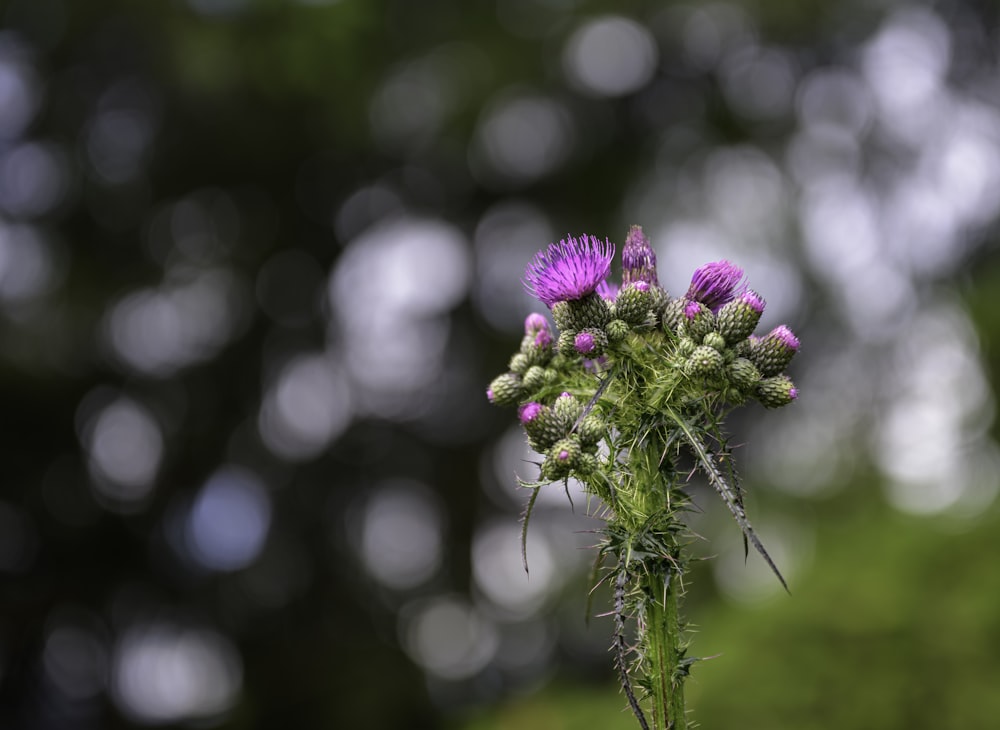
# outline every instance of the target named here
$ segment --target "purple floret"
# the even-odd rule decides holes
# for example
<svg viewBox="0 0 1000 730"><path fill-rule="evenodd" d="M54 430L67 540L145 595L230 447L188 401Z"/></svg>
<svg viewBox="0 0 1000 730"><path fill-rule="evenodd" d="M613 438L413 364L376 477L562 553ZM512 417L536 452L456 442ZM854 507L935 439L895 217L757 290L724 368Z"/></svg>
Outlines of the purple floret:
<svg viewBox="0 0 1000 730"><path fill-rule="evenodd" d="M615 250L615 246L606 240L602 242L595 237L585 235L578 239L573 237L549 245L546 250L537 254L527 268L523 281L527 292L551 308L556 302L582 299L595 291L608 276Z"/></svg>
<svg viewBox="0 0 1000 730"><path fill-rule="evenodd" d="M640 226L632 226L627 235L625 244L622 251L623 279L623 285L634 282L643 281L650 285L659 286L656 270L656 257L647 237Z"/></svg>
<svg viewBox="0 0 1000 730"><path fill-rule="evenodd" d="M594 336L588 332L580 332L575 336L574 343L575 349L581 354L585 355L590 353L595 349L596 343Z"/></svg>
<svg viewBox="0 0 1000 730"><path fill-rule="evenodd" d="M535 419L543 409L543 407L540 403L534 402L530 402L523 405L519 409L519 419L521 424L524 425Z"/></svg>
<svg viewBox="0 0 1000 730"><path fill-rule="evenodd" d="M694 273L687 294L687 298L700 302L716 313L722 305L732 300L736 295L738 286L743 276L743 270L729 261L722 260L705 264L697 269Z"/></svg>
<svg viewBox="0 0 1000 730"><path fill-rule="evenodd" d="M796 353L800 347L800 341L786 325L779 325L771 331L769 335L772 339L777 340L789 350Z"/></svg>
<svg viewBox="0 0 1000 730"><path fill-rule="evenodd" d="M534 334L542 330L548 330L549 326L547 319L542 314L534 312L527 316L524 323L525 333L529 335Z"/></svg>
<svg viewBox="0 0 1000 730"><path fill-rule="evenodd" d="M739 294L738 300L745 304L758 313L762 313L765 307L765 300L752 290L748 289Z"/></svg>

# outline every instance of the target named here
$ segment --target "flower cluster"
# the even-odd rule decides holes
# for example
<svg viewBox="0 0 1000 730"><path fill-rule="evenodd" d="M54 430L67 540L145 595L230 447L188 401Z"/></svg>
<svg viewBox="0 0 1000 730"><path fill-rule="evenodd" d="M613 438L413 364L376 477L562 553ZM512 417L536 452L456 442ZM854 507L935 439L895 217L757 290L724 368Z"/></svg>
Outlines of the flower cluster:
<svg viewBox="0 0 1000 730"><path fill-rule="evenodd" d="M698 390L722 404L741 405L751 398L772 409L789 404L799 395L796 387L783 371L799 348L799 340L785 324L760 337L752 335L764 310L765 300L743 284L743 269L727 261L710 262L696 269L685 295L671 299L657 279L655 253L639 225L631 227L622 254L622 287L617 287L608 281L615 246L591 236L571 237L550 245L529 264L524 281L526 289L548 306L560 332L555 337L545 316L535 312L527 318L520 350L511 358L508 371L493 380L486 395L496 405L521 406L521 419L533 447L547 455L541 474L554 480L574 470L584 475L593 468L593 460L585 457L596 449L596 442L581 439L575 418L558 420L533 411L527 421L524 416L525 406L553 410L558 400L573 396L561 389L567 368L591 372L609 367L608 355L620 357L633 350L639 340L655 347L660 356L658 366L684 378ZM567 439L574 445L569 453L582 455L568 459L556 445ZM577 399L580 410L586 403Z"/></svg>
<svg viewBox="0 0 1000 730"><path fill-rule="evenodd" d="M545 316L536 312L526 318L522 342L504 372L491 382L486 395L495 405L516 407L530 445L543 456L538 481L521 483L533 491L523 527L542 485L574 476L603 503L605 523L598 564L610 559L614 597L616 662L630 706L643 727L650 727L630 681L636 673L652 710L653 728L685 728L682 685L690 666L677 607L687 560L683 513L689 500L685 490L691 459L728 507L749 545L753 545L784 585L781 575L748 522L722 426L726 413L752 399L771 409L790 404L799 393L784 371L801 345L785 324L761 336L753 334L766 307L763 298L745 285L742 269L726 260L708 263L695 270L685 295L673 298L659 284L654 251L639 225L630 228L622 253L621 286L608 280L616 247L591 236L571 237L550 245L530 262L524 278L525 289L547 306L558 331L554 332ZM638 643L627 642L623 626L628 616L638 621Z"/></svg>

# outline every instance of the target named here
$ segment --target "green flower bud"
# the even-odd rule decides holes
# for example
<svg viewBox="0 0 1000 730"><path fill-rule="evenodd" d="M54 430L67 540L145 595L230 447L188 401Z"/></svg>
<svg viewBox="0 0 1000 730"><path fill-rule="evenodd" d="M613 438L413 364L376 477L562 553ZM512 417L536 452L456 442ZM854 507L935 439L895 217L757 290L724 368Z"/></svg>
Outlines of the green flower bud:
<svg viewBox="0 0 1000 730"><path fill-rule="evenodd" d="M713 348L705 345L697 346L687 359L686 363L687 371L691 374L700 377L710 377L721 373L724 365L724 360L720 352Z"/></svg>
<svg viewBox="0 0 1000 730"><path fill-rule="evenodd" d="M710 347L722 353L726 348L726 340L722 335L717 332L709 332L703 339L702 344Z"/></svg>
<svg viewBox="0 0 1000 730"><path fill-rule="evenodd" d="M595 413L592 412L583 418L578 427L576 432L584 448L595 446L603 439L607 431L607 427L603 419Z"/></svg>
<svg viewBox="0 0 1000 730"><path fill-rule="evenodd" d="M727 375L732 385L741 392L747 394L752 393L761 379L760 373L756 366L748 359L742 357L738 357L727 367Z"/></svg>
<svg viewBox="0 0 1000 730"><path fill-rule="evenodd" d="M512 356L508 364L509 370L522 376L527 370L531 364L529 357L520 352Z"/></svg>
<svg viewBox="0 0 1000 730"><path fill-rule="evenodd" d="M650 290L651 297L650 308L654 316L655 322L662 322L664 319L664 314L671 301L669 295L666 290L659 286L653 285Z"/></svg>
<svg viewBox="0 0 1000 730"><path fill-rule="evenodd" d="M584 411L584 404L569 393L565 392L556 399L553 406L553 410L563 427L563 434L567 434Z"/></svg>
<svg viewBox="0 0 1000 730"><path fill-rule="evenodd" d="M782 374L765 378L758 384L755 394L758 400L767 408L777 408L787 405L797 398L798 392L791 379Z"/></svg>
<svg viewBox="0 0 1000 730"><path fill-rule="evenodd" d="M541 472L544 478L553 480L567 477L579 462L581 454L581 448L578 440L572 437L568 437L558 441L547 451Z"/></svg>
<svg viewBox="0 0 1000 730"><path fill-rule="evenodd" d="M576 351L575 344L576 331L567 328L560 333L557 344L557 349L560 354L568 358L576 358L580 354Z"/></svg>
<svg viewBox="0 0 1000 730"><path fill-rule="evenodd" d="M663 305L662 314L662 320L663 326L666 331L679 332L681 324L684 318L684 308L687 301L682 298L669 300Z"/></svg>
<svg viewBox="0 0 1000 730"><path fill-rule="evenodd" d="M582 298L568 301L572 328L579 330L590 328L602 328L611 320L611 312L607 302L604 298L594 292Z"/></svg>
<svg viewBox="0 0 1000 730"><path fill-rule="evenodd" d="M786 325L780 325L765 336L751 341L750 351L748 356L757 366L763 376L769 376L777 374L784 370L798 350L800 345L799 340Z"/></svg>
<svg viewBox="0 0 1000 730"><path fill-rule="evenodd" d="M532 447L539 452L544 452L560 439L566 435L567 430L561 420L550 406L545 406L536 402L529 402L519 407L519 419L531 442Z"/></svg>
<svg viewBox="0 0 1000 730"><path fill-rule="evenodd" d="M491 403L501 406L509 406L516 405L521 398L523 392L521 378L518 374L510 372L496 377L491 383L487 391L487 396Z"/></svg>
<svg viewBox="0 0 1000 730"><path fill-rule="evenodd" d="M684 305L679 331L700 343L706 335L715 330L715 317L707 306L697 301L689 300Z"/></svg>
<svg viewBox="0 0 1000 730"><path fill-rule="evenodd" d="M677 351L680 356L686 358L690 356L698 346L696 342L689 337L683 336L677 341Z"/></svg>
<svg viewBox="0 0 1000 730"><path fill-rule="evenodd" d="M597 458L594 454L584 452L579 455L574 470L578 473L585 476L586 475L593 474L598 469L598 462Z"/></svg>
<svg viewBox="0 0 1000 730"><path fill-rule="evenodd" d="M747 289L735 299L722 306L717 315L717 324L718 330L728 343L735 344L745 339L753 332L761 317L765 304L763 299L753 291Z"/></svg>
<svg viewBox="0 0 1000 730"><path fill-rule="evenodd" d="M647 319L652 301L652 297L649 284L644 281L637 281L627 285L619 292L615 301L616 313L618 318L634 326L641 324Z"/></svg>
<svg viewBox="0 0 1000 730"><path fill-rule="evenodd" d="M626 322L620 319L612 319L608 324L605 329L609 342L618 342L623 340L628 335L630 328Z"/></svg>
<svg viewBox="0 0 1000 730"><path fill-rule="evenodd" d="M556 325L560 332L563 332L574 328L571 309L568 301L556 301L551 308L551 312Z"/></svg>
<svg viewBox="0 0 1000 730"><path fill-rule="evenodd" d="M545 379L545 369L537 365L532 365L525 373L522 380L522 385L526 394L534 393L544 385Z"/></svg>

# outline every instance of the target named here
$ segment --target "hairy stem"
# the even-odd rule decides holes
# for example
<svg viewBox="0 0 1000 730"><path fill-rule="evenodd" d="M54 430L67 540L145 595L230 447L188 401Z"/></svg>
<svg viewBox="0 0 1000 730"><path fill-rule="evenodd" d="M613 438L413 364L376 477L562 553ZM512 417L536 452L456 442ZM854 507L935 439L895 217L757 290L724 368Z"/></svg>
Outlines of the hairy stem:
<svg viewBox="0 0 1000 730"><path fill-rule="evenodd" d="M666 437L654 428L630 455L635 514L623 515L630 524L633 545L642 567L636 573L638 593L641 597L639 616L640 621L641 667L648 688L653 730L680 730L686 727L683 687L685 675L683 630L679 607L683 583L681 576L684 564L679 536L685 532L679 516L686 500L668 463L664 463Z"/></svg>
<svg viewBox="0 0 1000 730"><path fill-rule="evenodd" d="M649 575L644 579L651 594L646 614L647 676L650 681L653 725L654 730L680 730L686 727L684 707L683 674L681 667L683 656L682 630L679 612L677 583L669 573L665 575Z"/></svg>

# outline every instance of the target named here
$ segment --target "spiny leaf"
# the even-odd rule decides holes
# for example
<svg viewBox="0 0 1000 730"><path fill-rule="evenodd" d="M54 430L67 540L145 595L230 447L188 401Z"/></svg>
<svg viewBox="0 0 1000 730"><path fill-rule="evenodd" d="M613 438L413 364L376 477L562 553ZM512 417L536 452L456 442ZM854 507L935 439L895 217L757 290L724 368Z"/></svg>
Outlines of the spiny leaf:
<svg viewBox="0 0 1000 730"><path fill-rule="evenodd" d="M708 478L709 482L721 497L742 531L745 538L762 557L781 583L785 590L790 593L787 583L753 529L746 515L741 498L717 468L710 453L701 440L696 437L687 422L668 407L667 412L684 434L687 441L693 450L699 465Z"/></svg>
<svg viewBox="0 0 1000 730"><path fill-rule="evenodd" d="M531 488L531 495L521 516L521 550L522 562L527 575L529 572L526 551L526 544L528 525L533 508L541 487L537 485Z"/></svg>

